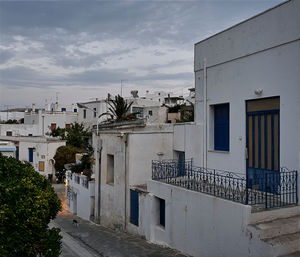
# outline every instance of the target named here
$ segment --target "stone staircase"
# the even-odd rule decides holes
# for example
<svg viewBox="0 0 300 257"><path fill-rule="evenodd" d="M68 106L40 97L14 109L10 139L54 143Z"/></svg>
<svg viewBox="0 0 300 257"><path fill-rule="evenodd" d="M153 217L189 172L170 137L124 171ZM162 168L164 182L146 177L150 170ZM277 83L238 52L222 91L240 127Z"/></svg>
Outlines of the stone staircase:
<svg viewBox="0 0 300 257"><path fill-rule="evenodd" d="M250 225L251 229L254 233L263 243L267 245L268 251L272 257L300 257L300 206L294 206L296 207L283 208L275 210L252 213L250 219Z"/></svg>

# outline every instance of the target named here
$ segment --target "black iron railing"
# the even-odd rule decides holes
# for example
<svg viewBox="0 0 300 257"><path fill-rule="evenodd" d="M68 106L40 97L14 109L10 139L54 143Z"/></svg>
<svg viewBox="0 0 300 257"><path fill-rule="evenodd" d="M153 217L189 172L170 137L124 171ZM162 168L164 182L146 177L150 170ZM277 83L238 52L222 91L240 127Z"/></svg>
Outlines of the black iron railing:
<svg viewBox="0 0 300 257"><path fill-rule="evenodd" d="M197 167L193 166L191 160L183 162L179 162L178 160L165 160L163 161L152 161L152 179L169 184L204 193L243 204L261 206L264 208L280 207L288 205L293 205L298 202L297 195L297 171L291 171L282 168L280 172L265 172L263 176L247 181L246 175L237 173L212 169Z"/></svg>

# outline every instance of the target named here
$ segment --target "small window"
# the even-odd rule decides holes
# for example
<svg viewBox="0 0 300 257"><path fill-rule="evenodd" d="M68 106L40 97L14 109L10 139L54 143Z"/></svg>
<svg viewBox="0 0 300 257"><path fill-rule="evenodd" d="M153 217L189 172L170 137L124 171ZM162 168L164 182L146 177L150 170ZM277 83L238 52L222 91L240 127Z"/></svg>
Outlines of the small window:
<svg viewBox="0 0 300 257"><path fill-rule="evenodd" d="M149 110L148 114L150 115L148 116L152 116L153 114L152 110Z"/></svg>
<svg viewBox="0 0 300 257"><path fill-rule="evenodd" d="M77 113L77 109L75 107L74 112Z"/></svg>
<svg viewBox="0 0 300 257"><path fill-rule="evenodd" d="M138 226L139 226L139 193L137 191L130 189L130 222L135 225Z"/></svg>
<svg viewBox="0 0 300 257"><path fill-rule="evenodd" d="M28 136L32 137L34 135L32 134L28 134Z"/></svg>
<svg viewBox="0 0 300 257"><path fill-rule="evenodd" d="M56 128L56 123L51 123L51 128L50 126L51 131L55 130Z"/></svg>
<svg viewBox="0 0 300 257"><path fill-rule="evenodd" d="M12 136L12 131L6 131L6 136Z"/></svg>
<svg viewBox="0 0 300 257"><path fill-rule="evenodd" d="M19 146L16 146L16 159L19 160Z"/></svg>
<svg viewBox="0 0 300 257"><path fill-rule="evenodd" d="M65 128L68 129L70 128L70 124L65 124Z"/></svg>
<svg viewBox="0 0 300 257"><path fill-rule="evenodd" d="M61 108L61 112L66 112L66 108Z"/></svg>
<svg viewBox="0 0 300 257"><path fill-rule="evenodd" d="M107 184L114 184L114 155L108 154L107 157Z"/></svg>
<svg viewBox="0 0 300 257"><path fill-rule="evenodd" d="M229 103L225 104L214 105L214 150L227 151L229 151Z"/></svg>
<svg viewBox="0 0 300 257"><path fill-rule="evenodd" d="M83 118L86 119L86 110L83 110Z"/></svg>
<svg viewBox="0 0 300 257"><path fill-rule="evenodd" d="M42 171L42 173L45 169L45 162L43 161L39 161L39 171Z"/></svg>
<svg viewBox="0 0 300 257"><path fill-rule="evenodd" d="M94 117L98 116L97 115L97 109L96 108L92 109L94 110Z"/></svg>
<svg viewBox="0 0 300 257"><path fill-rule="evenodd" d="M165 201L164 199L160 199L159 197L159 225L163 226L164 228L165 226Z"/></svg>

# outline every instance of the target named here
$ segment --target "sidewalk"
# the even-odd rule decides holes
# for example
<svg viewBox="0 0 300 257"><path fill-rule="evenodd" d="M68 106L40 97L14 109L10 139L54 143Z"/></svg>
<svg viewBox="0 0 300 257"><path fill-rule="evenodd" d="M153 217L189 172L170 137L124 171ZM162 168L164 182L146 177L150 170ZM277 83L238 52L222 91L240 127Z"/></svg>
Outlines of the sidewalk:
<svg viewBox="0 0 300 257"><path fill-rule="evenodd" d="M82 219L63 210L51 224L56 227L61 228L63 239L63 252L62 256L66 257L69 256L82 256L87 257L91 256L112 257L182 257L187 256L172 249L148 243L147 241L139 237L126 233L107 228ZM73 224L73 219L78 220L78 226Z"/></svg>

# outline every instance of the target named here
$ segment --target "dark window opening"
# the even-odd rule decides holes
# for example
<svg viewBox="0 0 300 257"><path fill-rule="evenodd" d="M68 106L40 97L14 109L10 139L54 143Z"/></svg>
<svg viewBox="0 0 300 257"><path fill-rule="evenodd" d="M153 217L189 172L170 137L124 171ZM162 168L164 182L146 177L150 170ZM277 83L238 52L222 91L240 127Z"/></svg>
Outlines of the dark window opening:
<svg viewBox="0 0 300 257"><path fill-rule="evenodd" d="M223 104L215 105L214 108L214 150L229 151L229 104L227 103L228 104Z"/></svg>
<svg viewBox="0 0 300 257"><path fill-rule="evenodd" d="M139 194L138 192L131 189L130 190L130 222L135 225L138 226L139 226Z"/></svg>
<svg viewBox="0 0 300 257"><path fill-rule="evenodd" d="M159 215L160 213L159 218L159 224L164 227L165 227L165 201L164 199L160 199L159 197L159 213L160 211Z"/></svg>

